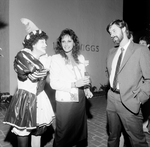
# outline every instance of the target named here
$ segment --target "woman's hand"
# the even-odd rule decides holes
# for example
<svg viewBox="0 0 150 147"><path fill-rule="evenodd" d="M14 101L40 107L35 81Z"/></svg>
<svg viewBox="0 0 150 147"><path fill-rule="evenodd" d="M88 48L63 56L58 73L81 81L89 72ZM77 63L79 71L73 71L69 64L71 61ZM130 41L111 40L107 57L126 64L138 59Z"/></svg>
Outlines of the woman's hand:
<svg viewBox="0 0 150 147"><path fill-rule="evenodd" d="M78 87L83 87L83 86L91 84L90 83L90 77L88 76L85 77L76 81L75 83L75 87L80 88Z"/></svg>
<svg viewBox="0 0 150 147"><path fill-rule="evenodd" d="M84 88L85 96L88 98L92 98L93 97L93 93L91 92L89 88L85 89Z"/></svg>

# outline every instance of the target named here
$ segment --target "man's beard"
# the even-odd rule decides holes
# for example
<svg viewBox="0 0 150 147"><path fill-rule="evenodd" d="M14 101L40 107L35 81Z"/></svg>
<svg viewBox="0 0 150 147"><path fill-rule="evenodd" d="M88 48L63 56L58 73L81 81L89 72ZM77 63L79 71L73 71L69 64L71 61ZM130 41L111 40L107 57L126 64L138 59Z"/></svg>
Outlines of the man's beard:
<svg viewBox="0 0 150 147"><path fill-rule="evenodd" d="M120 44L120 43L123 39L123 33L121 33L120 36L115 36L112 38L114 43L118 45Z"/></svg>

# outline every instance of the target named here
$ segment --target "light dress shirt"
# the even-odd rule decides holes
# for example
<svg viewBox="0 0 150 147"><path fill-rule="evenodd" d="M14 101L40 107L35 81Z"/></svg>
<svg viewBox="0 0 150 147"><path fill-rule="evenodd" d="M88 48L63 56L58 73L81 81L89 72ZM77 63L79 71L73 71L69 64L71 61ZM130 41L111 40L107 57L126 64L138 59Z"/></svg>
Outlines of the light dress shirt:
<svg viewBox="0 0 150 147"><path fill-rule="evenodd" d="M127 44L124 46L123 47L119 46L117 51L116 52L116 53L112 62L112 65L111 72L109 80L110 82L110 86L113 87L113 83L115 72L118 59L121 52L121 48L123 48L124 49L122 58L121 63L122 63L124 57L127 49L131 41L129 40ZM119 83L117 83L117 89L119 89Z"/></svg>

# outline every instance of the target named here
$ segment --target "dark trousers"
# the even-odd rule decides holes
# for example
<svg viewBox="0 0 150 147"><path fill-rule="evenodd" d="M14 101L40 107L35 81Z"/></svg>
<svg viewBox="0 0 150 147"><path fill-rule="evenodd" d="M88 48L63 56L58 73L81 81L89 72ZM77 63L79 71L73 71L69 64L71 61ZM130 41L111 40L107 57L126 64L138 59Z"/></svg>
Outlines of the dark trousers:
<svg viewBox="0 0 150 147"><path fill-rule="evenodd" d="M136 115L129 111L122 103L120 98L120 94L116 94L110 90L108 92L107 106L107 110L108 128L109 135L108 140L108 147L119 147L119 144L122 127L123 126L126 132L129 137L130 143L132 147L148 147L148 145L146 141L146 137L143 131L142 127L143 121L143 117L141 111Z"/></svg>

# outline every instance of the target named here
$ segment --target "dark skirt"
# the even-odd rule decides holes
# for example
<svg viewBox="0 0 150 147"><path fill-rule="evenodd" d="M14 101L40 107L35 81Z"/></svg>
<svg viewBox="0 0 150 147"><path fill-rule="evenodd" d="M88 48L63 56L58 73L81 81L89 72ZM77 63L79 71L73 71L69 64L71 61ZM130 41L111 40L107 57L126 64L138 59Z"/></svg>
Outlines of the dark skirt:
<svg viewBox="0 0 150 147"><path fill-rule="evenodd" d="M12 126L14 126L19 129L34 129L36 126L36 96L34 94L30 93L27 91L20 89L18 89L14 95L12 99L8 109L5 116L4 121L3 123L8 124Z"/></svg>
<svg viewBox="0 0 150 147"><path fill-rule="evenodd" d="M82 141L85 140L87 140L87 120L86 116L85 95L83 90L79 90L79 102L58 102L57 100L56 107L56 129L55 134L54 147L70 147L77 144Z"/></svg>

